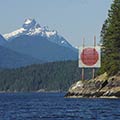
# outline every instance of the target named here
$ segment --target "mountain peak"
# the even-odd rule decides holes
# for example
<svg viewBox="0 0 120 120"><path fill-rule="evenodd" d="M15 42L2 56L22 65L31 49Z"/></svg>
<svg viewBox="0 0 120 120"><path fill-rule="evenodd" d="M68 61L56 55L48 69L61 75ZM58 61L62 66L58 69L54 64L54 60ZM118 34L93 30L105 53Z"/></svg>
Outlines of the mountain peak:
<svg viewBox="0 0 120 120"><path fill-rule="evenodd" d="M29 18L27 19L25 19L24 24L29 24L33 22L34 21L36 20Z"/></svg>
<svg viewBox="0 0 120 120"><path fill-rule="evenodd" d="M48 39L48 40L61 46L69 47L73 47L61 36L60 36L56 30L52 30L48 28L50 27L46 26L41 27L38 23L37 23L35 19L28 18L27 20L26 18L22 26L22 27L10 33L6 34L3 35L6 40L11 40L22 35L34 36L38 35L36 36L45 37Z"/></svg>
<svg viewBox="0 0 120 120"><path fill-rule="evenodd" d="M51 37L56 35L57 33L58 32L54 30L50 30L48 26L45 26L41 27L40 24L37 23L35 19L28 18L27 20L26 18L22 26L22 27L17 30L10 33L6 34L3 35L5 39L9 40L10 39L14 39L12 38L19 37L21 35L30 35L28 36L38 35L46 37Z"/></svg>
<svg viewBox="0 0 120 120"><path fill-rule="evenodd" d="M34 28L36 24L36 21L33 19L25 19L24 23L22 27L25 29L27 29Z"/></svg>

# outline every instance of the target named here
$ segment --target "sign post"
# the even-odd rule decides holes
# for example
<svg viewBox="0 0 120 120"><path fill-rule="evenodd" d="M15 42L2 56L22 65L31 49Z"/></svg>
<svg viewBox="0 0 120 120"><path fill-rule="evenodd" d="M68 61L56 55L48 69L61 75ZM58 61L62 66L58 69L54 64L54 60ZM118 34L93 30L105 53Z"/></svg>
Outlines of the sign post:
<svg viewBox="0 0 120 120"><path fill-rule="evenodd" d="M82 80L84 80L84 69L87 68L92 68L92 78L96 77L95 76L95 68L99 68L101 65L101 57L100 50L100 46L96 46L96 38L94 35L94 46L85 46L85 39L83 39L83 46L79 48L79 67L82 68Z"/></svg>
<svg viewBox="0 0 120 120"><path fill-rule="evenodd" d="M95 77L95 68L93 67L92 75L93 73L92 78L93 80ZM94 36L94 50L96 46L96 36ZM95 52L94 55L95 57Z"/></svg>
<svg viewBox="0 0 120 120"><path fill-rule="evenodd" d="M82 67L82 80L84 80L84 67ZM83 50L85 46L85 38L83 38ZM83 54L84 54L84 53L83 52Z"/></svg>

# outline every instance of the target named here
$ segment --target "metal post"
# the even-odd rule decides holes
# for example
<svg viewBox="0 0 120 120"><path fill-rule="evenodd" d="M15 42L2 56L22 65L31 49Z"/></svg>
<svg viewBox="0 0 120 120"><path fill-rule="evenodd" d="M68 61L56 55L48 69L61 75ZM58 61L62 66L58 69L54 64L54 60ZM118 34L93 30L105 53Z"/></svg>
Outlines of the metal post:
<svg viewBox="0 0 120 120"><path fill-rule="evenodd" d="M95 77L95 69L94 67L92 71L93 75L92 73L92 79L96 78Z"/></svg>
<svg viewBox="0 0 120 120"><path fill-rule="evenodd" d="M92 79L96 78L95 77L95 69L94 67L92 71L93 75L92 73ZM96 46L96 36L94 36L94 50Z"/></svg>
<svg viewBox="0 0 120 120"><path fill-rule="evenodd" d="M82 80L84 80L84 68L82 68Z"/></svg>
<svg viewBox="0 0 120 120"><path fill-rule="evenodd" d="M84 69L84 65L82 68L82 79L83 81L85 76ZM83 36L83 49L84 51L85 43L85 38ZM83 53L84 55L84 52Z"/></svg>

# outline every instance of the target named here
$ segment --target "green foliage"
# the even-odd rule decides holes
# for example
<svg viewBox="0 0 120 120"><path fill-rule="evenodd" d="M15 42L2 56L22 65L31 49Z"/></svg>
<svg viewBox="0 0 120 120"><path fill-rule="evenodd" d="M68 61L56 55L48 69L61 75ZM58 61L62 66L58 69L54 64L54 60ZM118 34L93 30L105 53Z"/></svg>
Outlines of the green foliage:
<svg viewBox="0 0 120 120"><path fill-rule="evenodd" d="M117 73L119 70L120 72L120 0L114 0L113 4L111 5L111 9L109 10L108 17L104 24L103 25L101 33L102 50L102 66L99 72L101 73L106 72L109 74L107 75L113 75Z"/></svg>
<svg viewBox="0 0 120 120"><path fill-rule="evenodd" d="M78 62L76 61L66 61L62 62L57 62L42 64L37 65L33 65L16 69L8 70L1 70L0 73L0 91L36 91L42 89L43 89L46 91L65 91L75 82L81 79L81 70L82 69L78 68ZM85 70L86 74L86 79L90 79L91 78L91 74L89 73L93 70L87 69Z"/></svg>

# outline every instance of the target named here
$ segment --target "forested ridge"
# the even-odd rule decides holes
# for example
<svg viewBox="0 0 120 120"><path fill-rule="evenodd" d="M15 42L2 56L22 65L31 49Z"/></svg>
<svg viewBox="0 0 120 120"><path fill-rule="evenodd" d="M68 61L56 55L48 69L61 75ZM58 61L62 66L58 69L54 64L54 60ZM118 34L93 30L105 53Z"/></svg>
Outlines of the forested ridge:
<svg viewBox="0 0 120 120"><path fill-rule="evenodd" d="M36 91L40 90L51 91L65 91L75 82L81 79L81 70L82 69L78 68L78 61L65 61L61 62L55 62L42 64L36 65L31 65L31 66L14 69L12 69L0 70L0 91ZM86 79L92 78L91 77L91 71L93 70L87 69L85 70L86 74Z"/></svg>
<svg viewBox="0 0 120 120"><path fill-rule="evenodd" d="M102 51L102 66L99 72L102 73L107 72L110 76L114 75L118 73L119 70L120 72L120 0L114 0L109 11L108 12L108 17L105 21L102 28L101 35Z"/></svg>

